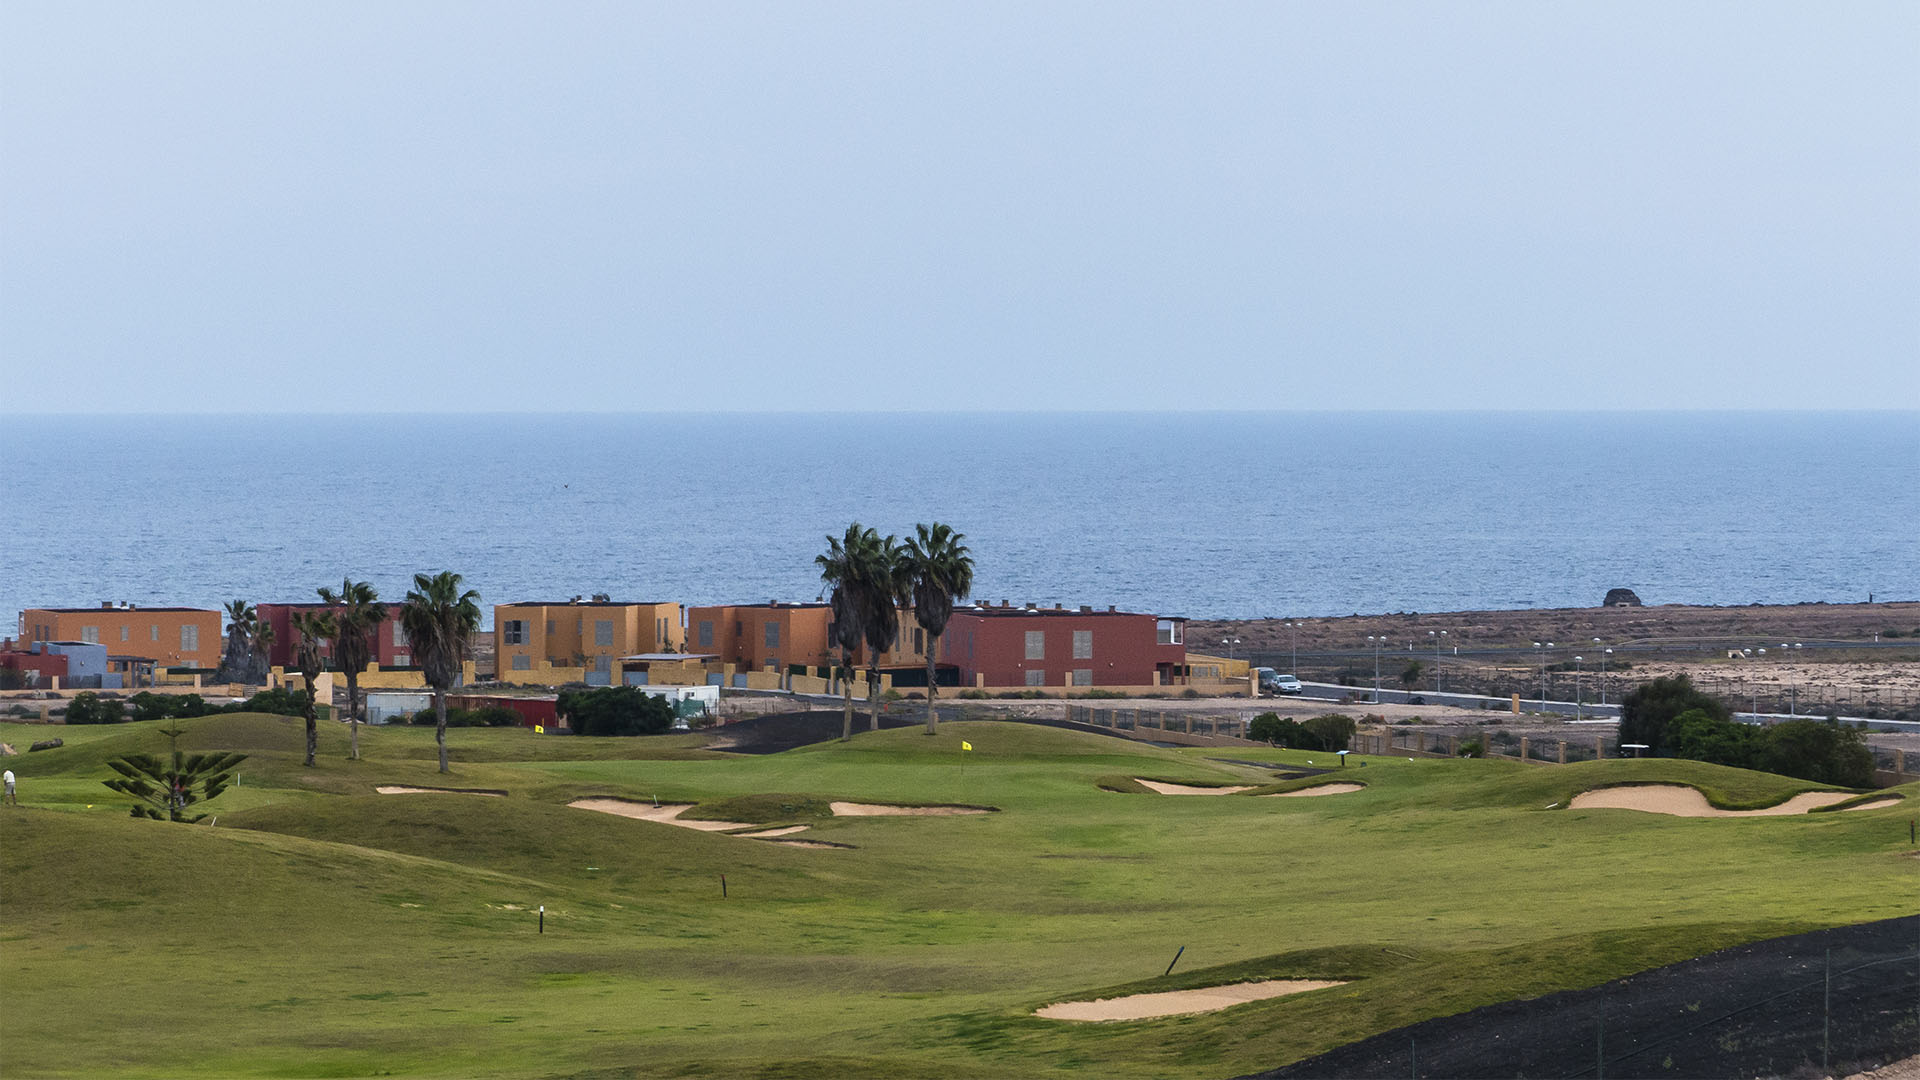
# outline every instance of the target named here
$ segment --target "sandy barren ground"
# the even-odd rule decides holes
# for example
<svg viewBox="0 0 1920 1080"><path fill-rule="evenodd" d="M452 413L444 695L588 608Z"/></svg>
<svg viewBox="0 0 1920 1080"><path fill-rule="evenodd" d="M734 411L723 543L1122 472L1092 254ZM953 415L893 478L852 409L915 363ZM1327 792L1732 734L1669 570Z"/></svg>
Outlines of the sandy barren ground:
<svg viewBox="0 0 1920 1080"><path fill-rule="evenodd" d="M1346 783L1342 782L1317 785L1312 787L1284 792L1273 793L1262 797L1305 797L1349 793L1364 790L1364 785L1355 783Z"/></svg>
<svg viewBox="0 0 1920 1080"><path fill-rule="evenodd" d="M734 834L741 837L761 839L787 836L807 830L810 826L804 825L794 825L777 828Z"/></svg>
<svg viewBox="0 0 1920 1080"><path fill-rule="evenodd" d="M1212 796L1226 795L1251 790L1251 786L1227 786L1217 787L1195 786L1154 781L1140 778L1134 778L1136 782L1160 794L1167 795L1189 795Z"/></svg>
<svg viewBox="0 0 1920 1080"><path fill-rule="evenodd" d="M984 808L956 806L932 806L912 807L835 801L829 804L835 816L955 816L984 814L993 812Z"/></svg>
<svg viewBox="0 0 1920 1080"><path fill-rule="evenodd" d="M1850 1076L1845 1080L1920 1080L1920 1055L1891 1063L1878 1069Z"/></svg>
<svg viewBox="0 0 1920 1080"><path fill-rule="evenodd" d="M1035 1015L1045 1018L1084 1021L1132 1020L1210 1012L1249 1002L1341 985L1339 981L1297 980L1269 980L1189 990L1141 994L1119 998L1055 1004L1036 1011Z"/></svg>
<svg viewBox="0 0 1920 1080"><path fill-rule="evenodd" d="M682 820L679 816L695 804L669 804L655 805L618 799L599 798L578 800L568 803L570 807L596 811L642 820L651 821L704 831L722 832L754 828L756 823L696 820Z"/></svg>
<svg viewBox="0 0 1920 1080"><path fill-rule="evenodd" d="M465 794L495 797L503 797L505 793L500 791L475 789L455 789L433 788L393 785L376 786L377 793L385 795L400 794Z"/></svg>
<svg viewBox="0 0 1920 1080"><path fill-rule="evenodd" d="M1701 791L1681 785L1636 785L1588 791L1574 797L1570 805L1571 809L1617 808L1687 817L1735 817L1780 816L1805 813L1819 807L1832 805L1856 797L1850 792L1810 792L1797 795L1775 806L1752 810L1732 811L1712 807ZM1902 800L1890 797L1847 808L1851 810L1875 809L1896 804Z"/></svg>

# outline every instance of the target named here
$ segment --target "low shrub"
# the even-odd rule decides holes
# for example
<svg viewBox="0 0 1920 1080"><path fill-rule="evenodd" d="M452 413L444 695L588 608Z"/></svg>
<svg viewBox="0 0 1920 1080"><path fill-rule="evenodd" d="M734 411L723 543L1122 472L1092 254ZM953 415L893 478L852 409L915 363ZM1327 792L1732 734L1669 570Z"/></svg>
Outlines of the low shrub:
<svg viewBox="0 0 1920 1080"><path fill-rule="evenodd" d="M956 698L966 700L985 700L991 696L985 691L977 688L970 688L960 691L954 695Z"/></svg>
<svg viewBox="0 0 1920 1080"><path fill-rule="evenodd" d="M93 692L83 692L76 695L67 705L65 712L66 723L70 725L90 725L123 723L129 719L121 702L117 700L108 700Z"/></svg>

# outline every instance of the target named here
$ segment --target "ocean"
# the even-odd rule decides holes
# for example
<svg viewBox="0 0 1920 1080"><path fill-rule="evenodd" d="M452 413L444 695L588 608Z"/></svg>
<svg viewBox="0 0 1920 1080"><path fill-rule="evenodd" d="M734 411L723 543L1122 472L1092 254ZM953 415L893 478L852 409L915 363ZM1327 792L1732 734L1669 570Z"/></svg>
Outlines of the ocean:
<svg viewBox="0 0 1920 1080"><path fill-rule="evenodd" d="M1920 413L1350 413L1192 414L734 414L13 417L0 426L0 611L116 602L215 607L228 600L299 601L349 575L397 600L419 570L455 569L490 604L589 595L692 603L814 600L821 590L812 558L852 520L904 535L918 522L944 521L964 533L975 557L977 599L1107 606L1204 618L1597 605L1610 587L1632 587L1646 603L1749 604L1920 598Z"/></svg>

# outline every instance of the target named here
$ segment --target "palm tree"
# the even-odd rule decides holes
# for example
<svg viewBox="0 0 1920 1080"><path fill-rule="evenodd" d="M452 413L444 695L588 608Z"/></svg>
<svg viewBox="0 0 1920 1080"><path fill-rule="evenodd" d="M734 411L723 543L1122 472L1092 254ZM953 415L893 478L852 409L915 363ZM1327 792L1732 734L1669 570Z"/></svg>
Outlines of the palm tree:
<svg viewBox="0 0 1920 1080"><path fill-rule="evenodd" d="M350 731L350 759L359 760L357 731L361 718L361 705L358 689L359 676L371 658L374 635L386 618L387 610L370 583L353 581L347 577L338 593L322 586L317 592L321 600L332 607L337 630L333 654L347 681Z"/></svg>
<svg viewBox="0 0 1920 1080"><path fill-rule="evenodd" d="M904 587L906 580L900 571L903 550L893 535L881 539L871 530L867 530L853 559L858 586L854 594L867 651L870 732L878 730L880 656L892 645L899 632L899 609L907 600Z"/></svg>
<svg viewBox="0 0 1920 1080"><path fill-rule="evenodd" d="M254 666L251 645L259 623L257 609L243 599L235 599L224 606L228 624L221 663L215 681L251 683Z"/></svg>
<svg viewBox="0 0 1920 1080"><path fill-rule="evenodd" d="M450 570L431 575L415 574L415 588L407 593L400 620L416 661L433 693L436 716L436 736L440 773L449 772L445 741L447 715L444 695L460 675L471 637L478 631L481 619L478 592L460 589L463 578Z"/></svg>
<svg viewBox="0 0 1920 1080"><path fill-rule="evenodd" d="M249 644L251 663L257 663L260 674L258 680L250 680L264 683L275 638L275 632L271 623L265 620L257 620L251 628Z"/></svg>
<svg viewBox="0 0 1920 1080"><path fill-rule="evenodd" d="M851 682L854 651L858 648L863 636L856 594L858 588L855 561L861 549L873 532L854 522L847 528L844 540L827 536L828 551L814 560L821 571L822 581L832 586L830 605L832 616L830 635L842 654L838 673L842 684L844 705L842 742L851 740L853 711Z"/></svg>
<svg viewBox="0 0 1920 1080"><path fill-rule="evenodd" d="M296 663L305 682L305 709L306 743L305 766L314 768L317 745L316 683L322 667L321 649L336 632L336 624L331 612L296 612L292 617L292 625L298 637Z"/></svg>
<svg viewBox="0 0 1920 1080"><path fill-rule="evenodd" d="M964 536L937 522L932 525L916 524L916 536L908 538L902 550L901 569L911 593L916 619L926 633L927 735L936 733L937 716L935 708L937 647L953 611L955 601L966 598L970 594L974 568L969 549L963 544Z"/></svg>

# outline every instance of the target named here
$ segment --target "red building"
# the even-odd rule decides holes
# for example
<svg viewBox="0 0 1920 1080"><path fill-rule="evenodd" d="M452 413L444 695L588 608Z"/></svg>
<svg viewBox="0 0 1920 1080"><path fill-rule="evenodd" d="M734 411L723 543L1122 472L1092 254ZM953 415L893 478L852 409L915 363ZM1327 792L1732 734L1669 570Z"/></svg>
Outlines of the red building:
<svg viewBox="0 0 1920 1080"><path fill-rule="evenodd" d="M279 604L261 603L256 606L257 617L273 627L273 642L269 651L268 665L290 669L295 666L299 637L292 627L293 615L298 612L324 612L330 609L326 604ZM400 604L388 603L386 617L373 635L369 652L370 659L384 667L411 667L412 659L404 631L399 622ZM332 667L333 642L329 640L321 650L322 661Z"/></svg>
<svg viewBox="0 0 1920 1080"><path fill-rule="evenodd" d="M1003 604L999 607L979 606L955 611L940 641L940 659L959 668L961 686L1132 686L1171 685L1185 676L1184 620L1115 610L1015 607Z"/></svg>
<svg viewBox="0 0 1920 1080"><path fill-rule="evenodd" d="M19 672L18 676L0 678L0 688L13 688L17 678L20 688L51 688L53 678L65 680L68 674L68 658L64 655L40 652L17 648L11 638L0 642L0 670Z"/></svg>

